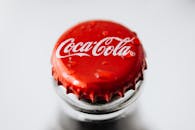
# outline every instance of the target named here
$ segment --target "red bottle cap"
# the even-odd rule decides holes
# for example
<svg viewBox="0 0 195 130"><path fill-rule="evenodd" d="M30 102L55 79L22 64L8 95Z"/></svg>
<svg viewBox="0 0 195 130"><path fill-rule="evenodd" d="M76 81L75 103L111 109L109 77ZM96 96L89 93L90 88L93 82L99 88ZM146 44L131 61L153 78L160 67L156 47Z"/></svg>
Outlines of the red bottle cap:
<svg viewBox="0 0 195 130"><path fill-rule="evenodd" d="M115 95L123 96L125 91L131 89L135 89L135 85L139 80L143 80L143 72L146 67L145 56L143 48L136 34L136 33L121 25L110 21L96 20L92 21L83 22L71 28L62 35L57 42L54 48L51 59L52 67L52 74L54 78L58 83L58 84L62 85L67 89L67 93L73 93L78 96L79 99L88 99L94 102L102 100L109 102Z"/></svg>

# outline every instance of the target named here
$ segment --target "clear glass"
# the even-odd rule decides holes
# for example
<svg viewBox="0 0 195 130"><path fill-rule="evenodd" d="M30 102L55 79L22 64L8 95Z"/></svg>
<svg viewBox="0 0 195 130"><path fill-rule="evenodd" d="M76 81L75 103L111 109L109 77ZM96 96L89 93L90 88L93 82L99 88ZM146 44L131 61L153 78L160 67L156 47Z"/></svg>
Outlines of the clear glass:
<svg viewBox="0 0 195 130"><path fill-rule="evenodd" d="M143 81L139 81L136 85L135 90L127 90L129 91L125 92L124 97L120 98L116 98L111 101L112 102L106 103L99 103L93 104L89 102L82 100L80 100L73 94L72 93L66 94L66 89L61 85L57 85L55 82L55 86L54 84L57 94L63 99L62 102L62 106L63 106L66 113L67 114L74 119L82 121L88 121L86 122L94 121L98 121L113 120L118 119L125 116L125 115L129 113L134 110L135 105L134 101L135 102L142 88L141 86L142 86Z"/></svg>

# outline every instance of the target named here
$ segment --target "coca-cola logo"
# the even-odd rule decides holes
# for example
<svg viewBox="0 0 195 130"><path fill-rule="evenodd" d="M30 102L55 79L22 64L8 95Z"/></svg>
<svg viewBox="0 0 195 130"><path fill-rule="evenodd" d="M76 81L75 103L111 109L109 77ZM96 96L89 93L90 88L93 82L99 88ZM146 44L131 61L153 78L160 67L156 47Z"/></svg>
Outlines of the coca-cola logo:
<svg viewBox="0 0 195 130"><path fill-rule="evenodd" d="M128 43L133 43L134 37L133 38L127 37L123 39L122 39L118 37L106 37L98 41L93 41L83 42L81 41L77 43L75 43L75 39L73 38L66 39L66 40L61 43L58 47L56 51L56 57L59 58L65 58L73 56L81 56L79 57L86 56L101 56L99 55L107 56L111 55L115 56L119 56L123 57L128 55L129 56L134 56L137 54L133 51L132 50L132 46ZM117 42L117 44L116 45L110 44L113 42ZM91 51L91 54L88 52Z"/></svg>

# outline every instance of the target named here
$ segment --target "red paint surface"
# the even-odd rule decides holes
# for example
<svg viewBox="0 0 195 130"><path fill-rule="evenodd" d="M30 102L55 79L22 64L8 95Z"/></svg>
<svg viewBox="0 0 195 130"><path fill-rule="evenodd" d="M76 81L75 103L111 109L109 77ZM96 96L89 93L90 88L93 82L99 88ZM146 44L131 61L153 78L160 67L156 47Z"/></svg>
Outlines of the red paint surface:
<svg viewBox="0 0 195 130"><path fill-rule="evenodd" d="M143 79L143 72L146 67L145 57L143 48L137 36L134 32L119 24L109 21L95 20L97 21L89 21L81 23L73 27L67 31L60 37L55 46L53 51L51 60L52 66L52 73L54 78L61 84L66 88L68 93L71 92L75 94L80 98L89 99L93 102L100 100L104 100L108 101L116 94L122 97L127 89L134 89L137 81ZM75 43L81 42L94 41L98 41L109 36L113 36L121 38L129 37L131 38L135 37L134 43L130 43L131 49L137 54L134 56L128 56L124 57L109 55L111 56L95 56L85 57L74 56L70 58L56 58L56 50L59 45L65 40L69 38L75 38ZM112 45L117 44L113 42ZM91 51L87 52L91 54Z"/></svg>

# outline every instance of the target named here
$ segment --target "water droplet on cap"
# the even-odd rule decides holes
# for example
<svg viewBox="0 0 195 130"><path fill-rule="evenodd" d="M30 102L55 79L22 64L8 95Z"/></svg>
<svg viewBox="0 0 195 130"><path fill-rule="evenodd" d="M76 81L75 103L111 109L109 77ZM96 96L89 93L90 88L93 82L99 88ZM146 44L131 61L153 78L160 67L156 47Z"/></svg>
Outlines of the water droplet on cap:
<svg viewBox="0 0 195 130"><path fill-rule="evenodd" d="M104 61L100 64L105 65L109 64L108 63L108 61Z"/></svg>
<svg viewBox="0 0 195 130"><path fill-rule="evenodd" d="M108 35L108 31L103 31L102 34L103 36L107 36Z"/></svg>
<svg viewBox="0 0 195 130"><path fill-rule="evenodd" d="M112 79L114 75L114 73L110 71L99 69L98 68L94 74L96 78L101 79Z"/></svg>

